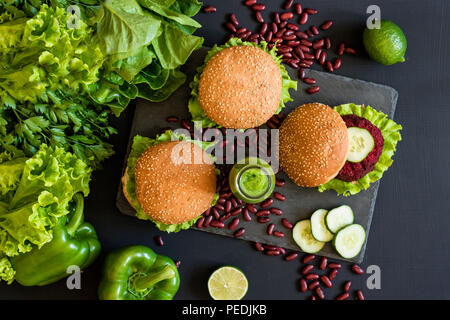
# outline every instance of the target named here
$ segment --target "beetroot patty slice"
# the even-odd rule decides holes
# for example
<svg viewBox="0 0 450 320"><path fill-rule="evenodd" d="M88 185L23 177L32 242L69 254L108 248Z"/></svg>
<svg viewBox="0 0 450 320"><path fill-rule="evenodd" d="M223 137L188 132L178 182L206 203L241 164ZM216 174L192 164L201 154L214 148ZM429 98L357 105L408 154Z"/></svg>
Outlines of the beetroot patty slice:
<svg viewBox="0 0 450 320"><path fill-rule="evenodd" d="M360 179L373 170L381 155L384 143L384 140L380 129L374 125L368 120L362 117L355 115L344 115L342 117L347 127L347 128L354 127L365 129L370 133L374 140L375 145L371 152L360 162L354 163L355 162L346 161L346 162L336 178L348 182L352 182Z"/></svg>
<svg viewBox="0 0 450 320"><path fill-rule="evenodd" d="M396 150L397 143L401 140L401 134L402 126L387 118L387 115L374 109L369 106L358 105L351 103L338 106L334 108L343 118L348 126L360 127L369 131L375 140L375 147L362 162L350 164L346 163L339 173L338 177L318 187L319 192L327 190L335 190L337 194L347 196L356 194L363 190L368 189L372 183L380 179L385 171L390 167L393 162L392 158ZM378 131L374 129L379 129L381 136L377 135ZM377 154L381 145L381 154ZM344 179L350 180L352 181L344 181ZM370 125L365 121L366 119Z"/></svg>

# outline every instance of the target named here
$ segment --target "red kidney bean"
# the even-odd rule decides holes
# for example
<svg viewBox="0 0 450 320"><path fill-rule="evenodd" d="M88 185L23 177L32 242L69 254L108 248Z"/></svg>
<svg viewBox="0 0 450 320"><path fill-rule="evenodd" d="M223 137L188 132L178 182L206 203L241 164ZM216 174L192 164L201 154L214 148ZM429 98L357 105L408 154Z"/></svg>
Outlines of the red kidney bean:
<svg viewBox="0 0 450 320"><path fill-rule="evenodd" d="M285 201L286 197L285 199L285 196L278 192L274 192L273 195L275 198L276 199L280 201Z"/></svg>
<svg viewBox="0 0 450 320"><path fill-rule="evenodd" d="M293 68L296 69L298 69L298 64L291 59L287 61L287 64Z"/></svg>
<svg viewBox="0 0 450 320"><path fill-rule="evenodd" d="M219 198L217 201L217 203L222 204L224 204L226 201L227 200L223 198Z"/></svg>
<svg viewBox="0 0 450 320"><path fill-rule="evenodd" d="M310 283L308 287L309 290L313 290L320 285L320 282L318 281L314 281Z"/></svg>
<svg viewBox="0 0 450 320"><path fill-rule="evenodd" d="M342 63L342 59L338 58L337 58L334 63L333 66L334 69L336 70L340 68Z"/></svg>
<svg viewBox="0 0 450 320"><path fill-rule="evenodd" d="M316 287L315 292L318 298L322 300L325 299L325 296L322 289L320 287Z"/></svg>
<svg viewBox="0 0 450 320"><path fill-rule="evenodd" d="M241 38L243 39L247 39L252 33L251 31L247 31L247 32L243 34Z"/></svg>
<svg viewBox="0 0 450 320"><path fill-rule="evenodd" d="M348 293L344 293L342 294L337 297L336 296L336 300L344 300L348 299L349 295Z"/></svg>
<svg viewBox="0 0 450 320"><path fill-rule="evenodd" d="M216 209L221 211L225 211L225 210L224 206L220 205L221 204L216 204L214 208L213 207L213 211L215 207L215 210Z"/></svg>
<svg viewBox="0 0 450 320"><path fill-rule="evenodd" d="M309 38L313 38L314 36L314 35L309 29L305 31Z"/></svg>
<svg viewBox="0 0 450 320"><path fill-rule="evenodd" d="M304 256L302 260L302 263L306 264L314 260L315 259L315 255L311 254L307 254L309 255Z"/></svg>
<svg viewBox="0 0 450 320"><path fill-rule="evenodd" d="M337 52L339 56L342 56L344 54L345 48L345 43L343 42L341 42L338 49L338 52Z"/></svg>
<svg viewBox="0 0 450 320"><path fill-rule="evenodd" d="M302 61L306 63L307 63L311 65L313 64L313 61L311 61L315 59L315 56L309 53L305 53L304 56L305 56L305 60L312 60L310 61Z"/></svg>
<svg viewBox="0 0 450 320"><path fill-rule="evenodd" d="M344 52L347 53L351 54L356 55L356 53L357 53L355 49L348 47L344 49Z"/></svg>
<svg viewBox="0 0 450 320"><path fill-rule="evenodd" d="M320 91L320 87L318 86L315 86L311 87L306 90L308 94L314 94Z"/></svg>
<svg viewBox="0 0 450 320"><path fill-rule="evenodd" d="M238 203L236 199L233 197L232 197L230 201L231 201L232 207L233 208L234 208L238 207Z"/></svg>
<svg viewBox="0 0 450 320"><path fill-rule="evenodd" d="M287 28L293 31L297 31L299 30L298 26L294 25L296 24L291 23L287 23L286 28Z"/></svg>
<svg viewBox="0 0 450 320"><path fill-rule="evenodd" d="M256 11L255 17L256 15L256 20L261 23L264 23L264 18L263 18L261 13L259 10L257 13Z"/></svg>
<svg viewBox="0 0 450 320"><path fill-rule="evenodd" d="M316 50L314 58L317 60L321 59L320 58L321 52L322 54L322 49L317 49L319 50Z"/></svg>
<svg viewBox="0 0 450 320"><path fill-rule="evenodd" d="M304 79L305 75L305 73L306 73L304 68L300 68L299 71L298 76L300 79Z"/></svg>
<svg viewBox="0 0 450 320"><path fill-rule="evenodd" d="M231 22L234 26L238 26L239 25L239 21L238 21L236 16L233 12L230 16L230 20Z"/></svg>
<svg viewBox="0 0 450 320"><path fill-rule="evenodd" d="M285 185L285 180L278 178L276 178L276 180L275 184L277 187L281 187Z"/></svg>
<svg viewBox="0 0 450 320"><path fill-rule="evenodd" d="M325 30L327 30L332 26L333 22L332 20L328 20L324 22L320 27L320 29Z"/></svg>
<svg viewBox="0 0 450 320"><path fill-rule="evenodd" d="M170 123L177 122L179 121L178 117L174 116L171 116L167 117L166 121Z"/></svg>
<svg viewBox="0 0 450 320"><path fill-rule="evenodd" d="M271 223L271 225L270 223L267 229L267 233L268 235L272 235L273 233L274 227L275 229L275 224Z"/></svg>
<svg viewBox="0 0 450 320"><path fill-rule="evenodd" d="M226 214L220 217L219 221L224 221L231 217L231 213L227 213L229 214Z"/></svg>
<svg viewBox="0 0 450 320"><path fill-rule="evenodd" d="M297 15L301 15L302 13L302 7L300 3L298 3L294 5L294 11L295 11Z"/></svg>
<svg viewBox="0 0 450 320"><path fill-rule="evenodd" d="M364 274L364 270L357 265L356 264L351 267L351 268L353 272L359 275L360 275Z"/></svg>
<svg viewBox="0 0 450 320"><path fill-rule="evenodd" d="M253 4L251 8L253 9L251 10L258 11L264 11L266 7L264 4Z"/></svg>
<svg viewBox="0 0 450 320"><path fill-rule="evenodd" d="M291 41L287 41L286 45L287 45L291 47L295 47L299 45L300 43L299 41L293 40L289 40Z"/></svg>
<svg viewBox="0 0 450 320"><path fill-rule="evenodd" d="M258 222L263 224L269 222L270 220L270 218L268 217L258 217L257 220Z"/></svg>
<svg viewBox="0 0 450 320"><path fill-rule="evenodd" d="M265 244L262 246L267 250L278 250L279 247L277 246Z"/></svg>
<svg viewBox="0 0 450 320"><path fill-rule="evenodd" d="M262 252L264 251L264 247L258 242L255 242L254 245L255 245L255 249L258 251Z"/></svg>
<svg viewBox="0 0 450 320"><path fill-rule="evenodd" d="M327 36L324 40L325 44L325 47L327 50L331 48L331 39L328 37Z"/></svg>
<svg viewBox="0 0 450 320"><path fill-rule="evenodd" d="M302 292L306 292L308 288L308 286L306 280L302 278L303 279L300 279L299 283L300 287L300 291Z"/></svg>
<svg viewBox="0 0 450 320"><path fill-rule="evenodd" d="M265 208L270 207L273 203L273 199L271 198L270 198L266 199L266 200L262 202L260 206L263 208Z"/></svg>
<svg viewBox="0 0 450 320"><path fill-rule="evenodd" d="M316 297L314 295L309 298L311 301L315 301L316 299Z"/></svg>
<svg viewBox="0 0 450 320"><path fill-rule="evenodd" d="M235 200L237 204L236 207L239 205L242 206L240 205L244 205L243 204L242 200L241 200L237 198L232 198L232 203L234 199L234 202Z"/></svg>
<svg viewBox="0 0 450 320"><path fill-rule="evenodd" d="M288 0L284 3L283 7L285 10L289 10L292 6L293 4L293 0Z"/></svg>
<svg viewBox="0 0 450 320"><path fill-rule="evenodd" d="M320 270L325 270L328 262L328 259L326 257L322 257L321 260L319 267Z"/></svg>
<svg viewBox="0 0 450 320"><path fill-rule="evenodd" d="M319 33L319 32L316 26L314 26L314 25L310 27L310 31L315 35L318 35Z"/></svg>
<svg viewBox="0 0 450 320"><path fill-rule="evenodd" d="M249 210L245 208L243 211L243 219L246 221L251 221L252 219L249 213Z"/></svg>
<svg viewBox="0 0 450 320"><path fill-rule="evenodd" d="M240 229L236 231L233 235L235 238L240 237L245 233L245 228L240 228Z"/></svg>
<svg viewBox="0 0 450 320"><path fill-rule="evenodd" d="M282 210L278 208L273 207L269 209L270 213L277 215L281 215L283 214Z"/></svg>
<svg viewBox="0 0 450 320"><path fill-rule="evenodd" d="M301 31L298 31L295 33L297 37L301 39L305 39L305 41L308 37L309 36L305 33Z"/></svg>
<svg viewBox="0 0 450 320"><path fill-rule="evenodd" d="M309 264L308 264L304 266L301 271L301 274L304 275L308 274L314 267L313 265Z"/></svg>
<svg viewBox="0 0 450 320"><path fill-rule="evenodd" d="M213 216L211 215L207 217L204 222L203 225L204 228L208 228L211 222L212 222Z"/></svg>
<svg viewBox="0 0 450 320"><path fill-rule="evenodd" d="M254 205L250 204L246 204L246 208L252 213L254 213L254 214L258 211Z"/></svg>
<svg viewBox="0 0 450 320"><path fill-rule="evenodd" d="M256 4L257 0L246 0L244 3L245 6L252 6L252 5Z"/></svg>
<svg viewBox="0 0 450 320"><path fill-rule="evenodd" d="M268 209L264 209L262 210L258 210L258 212L256 214L257 217L261 217L270 215L270 211Z"/></svg>
<svg viewBox="0 0 450 320"><path fill-rule="evenodd" d="M212 13L217 11L217 8L213 6L209 5L209 6L204 7L203 12L208 13Z"/></svg>
<svg viewBox="0 0 450 320"><path fill-rule="evenodd" d="M327 71L332 72L334 72L334 69L332 64L331 61L327 60L329 61L326 61L325 66L327 70Z"/></svg>
<svg viewBox="0 0 450 320"><path fill-rule="evenodd" d="M214 218L218 220L219 218L220 220L220 214L217 209L218 208L213 208L212 211Z"/></svg>
<svg viewBox="0 0 450 320"><path fill-rule="evenodd" d="M286 253L285 249L281 247L277 247L277 250L281 252L280 253L284 255L285 253L286 255Z"/></svg>
<svg viewBox="0 0 450 320"><path fill-rule="evenodd" d="M202 228L203 226L204 220L205 222L205 217L201 217L201 218L197 220L196 225L197 228Z"/></svg>
<svg viewBox="0 0 450 320"><path fill-rule="evenodd" d="M243 34L247 32L247 29L244 27L242 27L238 29L237 28L236 35L238 35L238 36Z"/></svg>
<svg viewBox="0 0 450 320"><path fill-rule="evenodd" d="M303 53L304 56L304 53L308 53L310 52L310 48L306 46L302 45L298 45L300 46L297 46Z"/></svg>
<svg viewBox="0 0 450 320"><path fill-rule="evenodd" d="M294 35L295 36L294 30L289 29L285 31L284 34L286 36Z"/></svg>
<svg viewBox="0 0 450 320"><path fill-rule="evenodd" d="M237 208L232 211L231 212L231 216L235 216L241 213L242 212L242 208Z"/></svg>
<svg viewBox="0 0 450 320"><path fill-rule="evenodd" d="M284 33L286 30L286 28L283 28L279 30L275 35L276 38L282 38L284 34Z"/></svg>
<svg viewBox="0 0 450 320"><path fill-rule="evenodd" d="M324 51L323 51L320 56L319 60L319 64L324 65L327 57L327 53Z"/></svg>
<svg viewBox="0 0 450 320"><path fill-rule="evenodd" d="M227 199L231 197L232 196L232 192L222 192L221 194L220 192L220 197L223 198Z"/></svg>
<svg viewBox="0 0 450 320"><path fill-rule="evenodd" d="M268 24L267 23L263 23L261 26L259 33L261 37L265 35L267 31L268 27Z"/></svg>
<svg viewBox="0 0 450 320"><path fill-rule="evenodd" d="M162 246L164 245L164 243L162 238L159 234L155 239L155 240L157 244L157 245Z"/></svg>
<svg viewBox="0 0 450 320"><path fill-rule="evenodd" d="M278 24L279 28L283 28L287 25L287 21L285 20L282 21Z"/></svg>
<svg viewBox="0 0 450 320"><path fill-rule="evenodd" d="M313 43L307 40L303 39L300 41L301 44L308 47L312 47L313 44L311 44Z"/></svg>
<svg viewBox="0 0 450 320"><path fill-rule="evenodd" d="M310 273L306 275L305 278L305 279L309 281L310 280L315 280L319 279L319 275L314 273Z"/></svg>
<svg viewBox="0 0 450 320"><path fill-rule="evenodd" d="M226 37L225 42L227 42L231 39L237 36L233 33L230 34Z"/></svg>
<svg viewBox="0 0 450 320"><path fill-rule="evenodd" d="M224 222L216 220L212 220L214 221L211 221L210 225L213 227L219 228L223 228L225 227Z"/></svg>
<svg viewBox="0 0 450 320"><path fill-rule="evenodd" d="M325 40L323 39L318 40L314 41L313 45L312 46L313 49L318 49L323 47L325 42Z"/></svg>
<svg viewBox="0 0 450 320"><path fill-rule="evenodd" d="M189 131L190 129L191 131L191 128L189 124L188 124L186 120L182 119L181 122L180 121L182 127Z"/></svg>
<svg viewBox="0 0 450 320"><path fill-rule="evenodd" d="M345 292L349 292L351 285L352 284L351 281L346 281L346 282L344 286L344 290Z"/></svg>
<svg viewBox="0 0 450 320"><path fill-rule="evenodd" d="M358 300L365 300L363 293L361 290L357 290L357 296Z"/></svg>
<svg viewBox="0 0 450 320"><path fill-rule="evenodd" d="M283 39L287 41L291 40L295 40L296 38L297 37L293 34L291 35L283 35Z"/></svg>
<svg viewBox="0 0 450 320"><path fill-rule="evenodd" d="M289 20L293 18L294 14L291 12L285 12L281 14L280 17L281 20Z"/></svg>
<svg viewBox="0 0 450 320"><path fill-rule="evenodd" d="M225 203L225 212L228 213L231 211L232 205L230 200L227 200Z"/></svg>
<svg viewBox="0 0 450 320"><path fill-rule="evenodd" d="M273 231L273 235L280 238L284 237L285 235L283 232L279 231Z"/></svg>
<svg viewBox="0 0 450 320"><path fill-rule="evenodd" d="M277 11L274 15L274 22L277 24L281 23L280 16L280 15Z"/></svg>
<svg viewBox="0 0 450 320"><path fill-rule="evenodd" d="M318 10L310 8L306 8L305 11L310 15L314 15L318 13Z"/></svg>
<svg viewBox="0 0 450 320"><path fill-rule="evenodd" d="M310 65L306 63L303 62L299 64L299 67L306 68L310 68L311 65Z"/></svg>
<svg viewBox="0 0 450 320"><path fill-rule="evenodd" d="M238 226L240 221L239 222L239 218L235 218L229 223L228 228L229 230L233 230Z"/></svg>
<svg viewBox="0 0 450 320"><path fill-rule="evenodd" d="M281 254L280 251L276 250L268 250L270 251L265 251L265 254L271 256L279 256Z"/></svg>
<svg viewBox="0 0 450 320"><path fill-rule="evenodd" d="M338 269L334 269L329 273L328 278L331 280L335 280L333 279L337 276L338 272Z"/></svg>
<svg viewBox="0 0 450 320"><path fill-rule="evenodd" d="M308 14L307 12L303 12L300 16L299 24L302 25L306 24L308 20Z"/></svg>
<svg viewBox="0 0 450 320"><path fill-rule="evenodd" d="M274 33L272 34L276 34L278 32L278 28L277 24L273 22L271 25L271 31Z"/></svg>
<svg viewBox="0 0 450 320"><path fill-rule="evenodd" d="M288 229L292 229L293 228L293 224L288 221L287 219L283 218L281 221L283 226Z"/></svg>
<svg viewBox="0 0 450 320"><path fill-rule="evenodd" d="M279 44L283 43L283 39L279 37L276 37L276 35L272 38L272 42L275 43L279 42L277 43Z"/></svg>
<svg viewBox="0 0 450 320"><path fill-rule="evenodd" d="M320 276L320 278L323 283L327 288L331 288L332 287L332 283L330 279L325 275L321 275L323 276Z"/></svg>
<svg viewBox="0 0 450 320"><path fill-rule="evenodd" d="M181 261L180 260L176 260L175 263L175 265L178 269L181 264Z"/></svg>
<svg viewBox="0 0 450 320"><path fill-rule="evenodd" d="M298 256L298 254L296 253L291 253L287 255L284 258L285 261L291 261L297 258Z"/></svg>
<svg viewBox="0 0 450 320"><path fill-rule="evenodd" d="M342 267L342 265L338 263L328 263L327 267L330 269L341 269Z"/></svg>
<svg viewBox="0 0 450 320"><path fill-rule="evenodd" d="M227 29L234 33L236 32L236 28L234 24L230 22L227 22L225 25Z"/></svg>
<svg viewBox="0 0 450 320"><path fill-rule="evenodd" d="M271 42L272 40L273 35L272 31L269 31L266 36L265 38L266 42Z"/></svg>

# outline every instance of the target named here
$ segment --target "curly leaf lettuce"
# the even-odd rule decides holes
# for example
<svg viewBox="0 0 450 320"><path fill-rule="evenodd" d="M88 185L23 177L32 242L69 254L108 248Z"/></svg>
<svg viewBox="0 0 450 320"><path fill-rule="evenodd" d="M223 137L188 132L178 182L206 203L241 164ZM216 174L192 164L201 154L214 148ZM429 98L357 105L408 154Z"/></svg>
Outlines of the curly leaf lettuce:
<svg viewBox="0 0 450 320"><path fill-rule="evenodd" d="M335 178L317 188L321 192L332 189L336 191L338 195L350 196L359 193L360 191L368 189L372 183L380 179L385 171L387 171L393 162L392 158L396 150L396 146L401 139L400 131L402 130L402 126L387 118L387 115L374 109L369 106L362 106L351 103L341 105L334 108L341 116L353 114L368 120L374 125L379 128L384 139L383 149L379 159L373 170L359 180L352 182L346 182Z"/></svg>
<svg viewBox="0 0 450 320"><path fill-rule="evenodd" d="M8 200L0 201L0 254L10 257L30 251L35 247L39 248L52 239L52 229L56 224L59 217L67 215L70 201L75 193L81 192L86 196L89 192L89 184L91 169L74 155L58 147L52 148L43 144L35 156L25 161L22 172L16 178L16 186L13 196ZM0 171L2 176L8 168L8 164L18 159L8 160L0 164Z"/></svg>
<svg viewBox="0 0 450 320"><path fill-rule="evenodd" d="M6 281L9 285L13 282L15 274L15 271L12 266L8 258L8 257L0 255L0 280Z"/></svg>
<svg viewBox="0 0 450 320"><path fill-rule="evenodd" d="M170 225L155 221L152 219L142 210L136 197L135 173L134 169L138 159L143 152L150 147L158 144L164 142L180 140L191 141L206 150L215 144L212 142L207 142L192 140L182 135L177 135L173 132L167 129L163 134L157 135L155 139L144 137L137 135L134 137L133 142L127 162L126 174L128 175L128 180L126 184L127 199L130 201L130 205L136 210L136 217L143 220L149 220L153 222L159 230L169 232L177 232L181 230L188 229L197 221L200 216L184 223ZM216 194L212 204L214 206L218 198L218 194Z"/></svg>
<svg viewBox="0 0 450 320"><path fill-rule="evenodd" d="M270 54L279 67L282 78L282 91L280 103L276 113L277 115L284 108L286 103L293 100L290 96L289 89L297 90L297 82L290 79L289 75L281 61L282 61L281 57L276 54L276 46L269 50L265 41L258 44L251 42L245 42L237 38L232 38L226 44L219 46L215 45L207 54L204 60L204 64L197 69L197 73L190 84L191 92L191 97L188 106L193 121L200 121L203 128L208 127L220 127L220 126L207 117L201 106L200 102L198 99L198 91L200 76L209 61L215 54L224 49L234 46L252 46L260 48Z"/></svg>

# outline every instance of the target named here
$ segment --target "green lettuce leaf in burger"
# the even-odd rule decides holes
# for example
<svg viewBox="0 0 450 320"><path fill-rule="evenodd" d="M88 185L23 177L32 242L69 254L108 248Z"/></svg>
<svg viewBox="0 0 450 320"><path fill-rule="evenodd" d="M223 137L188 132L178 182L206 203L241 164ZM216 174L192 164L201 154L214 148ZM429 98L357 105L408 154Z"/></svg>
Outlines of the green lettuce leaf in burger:
<svg viewBox="0 0 450 320"><path fill-rule="evenodd" d="M216 179L217 171L214 165L215 158L205 151L215 143L193 140L183 135L179 135L174 132L168 130L154 139L138 135L134 137L125 173L122 179L123 192L130 205L135 209L137 218L154 222L159 230L169 232L177 232L191 227L201 215L205 211L211 206L215 204L218 198L216 191ZM193 158L201 154L201 161Z"/></svg>
<svg viewBox="0 0 450 320"><path fill-rule="evenodd" d="M245 42L237 38L232 38L226 44L219 46L215 45L205 57L204 64L197 69L197 73L190 85L192 90L189 102L189 110L192 116L192 120L201 122L201 127L223 127L237 129L245 129L260 126L269 120L274 114L278 114L284 107L286 103L292 100L289 93L289 89L297 90L297 82L290 79L288 73L281 62L281 57L276 54L276 46L269 50L267 42L257 43Z"/></svg>

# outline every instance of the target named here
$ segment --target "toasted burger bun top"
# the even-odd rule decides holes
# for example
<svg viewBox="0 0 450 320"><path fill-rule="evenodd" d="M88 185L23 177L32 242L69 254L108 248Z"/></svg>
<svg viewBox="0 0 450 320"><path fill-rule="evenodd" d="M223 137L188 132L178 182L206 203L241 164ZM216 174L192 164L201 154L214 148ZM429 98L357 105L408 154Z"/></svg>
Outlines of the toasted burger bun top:
<svg viewBox="0 0 450 320"><path fill-rule="evenodd" d="M280 165L286 173L297 185L307 187L313 187L318 186L327 182L336 176L345 163L349 147L348 135L347 128L344 121L338 113L328 106L320 103L311 103L299 107L289 114L280 127L279 138L279 149Z"/></svg>
<svg viewBox="0 0 450 320"><path fill-rule="evenodd" d="M136 197L143 211L148 214L151 219L166 224L174 224L183 223L193 219L210 207L216 191L216 179L215 168L208 154L195 144L183 141L174 141L159 144L149 148L143 152L135 164ZM196 165L193 161L199 155L203 158ZM180 155L187 163L174 159Z"/></svg>
<svg viewBox="0 0 450 320"><path fill-rule="evenodd" d="M247 46L234 46L220 51L210 59L200 77L198 95L201 106L208 117L216 123L226 128L243 129L256 127L266 122L276 111L280 103L282 83L281 73L278 65L269 54L260 48Z"/></svg>

